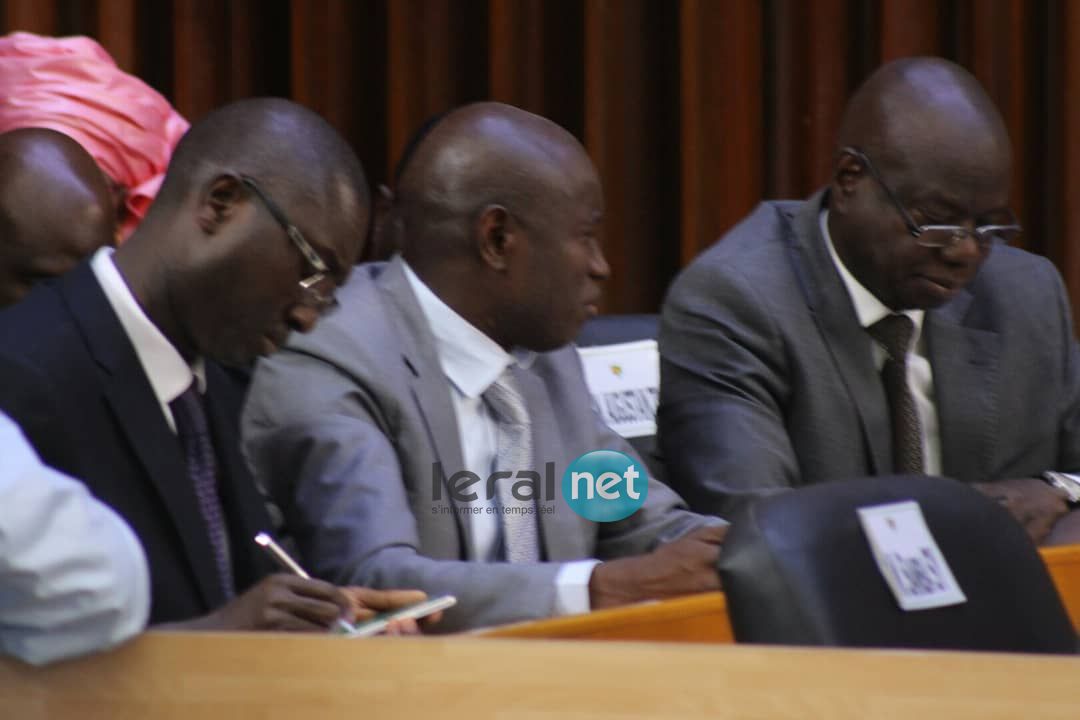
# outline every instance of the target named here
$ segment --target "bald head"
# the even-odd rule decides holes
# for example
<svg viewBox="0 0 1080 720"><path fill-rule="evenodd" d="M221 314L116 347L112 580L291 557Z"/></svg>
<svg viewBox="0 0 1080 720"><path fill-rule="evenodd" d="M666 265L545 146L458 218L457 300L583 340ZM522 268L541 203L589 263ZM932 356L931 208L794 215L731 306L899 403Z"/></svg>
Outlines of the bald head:
<svg viewBox="0 0 1080 720"><path fill-rule="evenodd" d="M0 134L0 306L16 302L38 280L63 274L84 257L103 245L113 243L116 229L111 196L105 176L92 158L73 139L52 130L29 128Z"/></svg>
<svg viewBox="0 0 1080 720"><path fill-rule="evenodd" d="M236 173L251 176L286 207L319 207L349 216L361 211L366 219L370 201L368 185L362 168L352 148L321 116L293 102L276 98L256 98L235 102L213 111L193 126L176 147L157 200L150 209L150 216L170 215L213 177L222 173ZM340 236L342 261L351 264L359 254L366 230Z"/></svg>
<svg viewBox="0 0 1080 720"><path fill-rule="evenodd" d="M999 112L976 79L962 67L941 58L918 57L901 59L885 65L868 78L851 99L845 110L839 135L839 147L857 147L870 156L881 169L904 175L910 170L966 168L972 159L979 159L994 174L1010 172L1011 148L1007 132ZM897 185L909 181L909 177L897 177Z"/></svg>
<svg viewBox="0 0 1080 720"><path fill-rule="evenodd" d="M405 257L419 265L426 265L448 254L471 253L475 248L470 235L470 223L483 208L498 204L527 221L540 222L552 203L564 199L575 190L571 181L595 180L595 171L579 142L563 128L540 116L501 103L477 103L460 108L443 117L417 146L399 182L398 197L409 249Z"/></svg>
<svg viewBox="0 0 1080 720"><path fill-rule="evenodd" d="M542 352L570 342L599 301L600 285L610 272L599 246L598 233L603 211L602 193L596 170L580 143L568 132L548 120L519 109L496 103L478 103L448 113L418 145L399 184L398 209L405 245L405 258L425 283L450 307L504 348L523 347Z"/></svg>

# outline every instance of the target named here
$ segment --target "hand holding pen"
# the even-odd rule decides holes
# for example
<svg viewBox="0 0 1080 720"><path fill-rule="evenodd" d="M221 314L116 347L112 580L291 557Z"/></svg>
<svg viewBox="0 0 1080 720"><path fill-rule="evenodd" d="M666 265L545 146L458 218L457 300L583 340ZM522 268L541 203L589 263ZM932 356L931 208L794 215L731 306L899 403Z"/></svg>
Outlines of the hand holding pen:
<svg viewBox="0 0 1080 720"><path fill-rule="evenodd" d="M268 576L208 615L190 620L156 625L160 629L231 631L288 631L325 632L334 627L352 633L353 627L347 620L355 618L366 619L378 609L389 609L425 598L420 591L381 591L364 588L339 588L330 583L312 578L267 535L265 543L260 535L258 542L288 573ZM412 634L418 632L415 620L396 621L386 630L386 634Z"/></svg>
<svg viewBox="0 0 1080 720"><path fill-rule="evenodd" d="M420 603L426 599L426 594L417 590L378 590L361 587L350 587L341 589L350 600L350 608L349 617L355 622L370 620L380 611L389 611ZM255 536L255 542L261 547L284 569L301 578L310 579L308 573L276 542L264 531ZM415 619L409 617L390 621L382 632L390 635L419 634L419 627ZM356 632L356 628L344 618L339 617L336 622L339 630L345 634L351 635ZM437 622L442 613L425 617L425 624ZM365 628L360 636L365 636L371 633L374 628Z"/></svg>
<svg viewBox="0 0 1080 720"><path fill-rule="evenodd" d="M159 629L239 631L327 632L343 615L348 616L353 605L350 596L345 591L329 583L288 574L277 574L266 577L245 592L237 596L208 615L188 621L160 625Z"/></svg>
<svg viewBox="0 0 1080 720"><path fill-rule="evenodd" d="M264 532L259 532L254 539L255 543L265 550L283 569L304 580L312 581L310 575L270 536ZM338 616L335 621L338 629L342 632L348 634L355 632L355 628L343 615L352 615L353 611L351 600L346 594L348 604L343 614ZM339 592L343 592L336 588Z"/></svg>

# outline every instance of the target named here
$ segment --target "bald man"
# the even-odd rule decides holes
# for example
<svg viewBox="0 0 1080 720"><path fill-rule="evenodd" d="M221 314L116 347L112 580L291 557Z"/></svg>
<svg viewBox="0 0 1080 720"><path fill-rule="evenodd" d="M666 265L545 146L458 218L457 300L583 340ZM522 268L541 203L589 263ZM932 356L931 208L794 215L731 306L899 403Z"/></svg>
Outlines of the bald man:
<svg viewBox="0 0 1080 720"><path fill-rule="evenodd" d="M262 500L239 452L239 398L222 365L244 365L282 345L290 331L310 331L359 255L368 220L370 199L362 168L346 142L317 114L282 99L251 99L228 105L205 116L180 142L156 200L130 240L114 252L106 247L55 283L39 286L17 305L0 314L1 407L17 421L46 463L84 481L94 495L117 511L134 530L146 552L151 573L151 625L172 624L195 629L326 630L340 615L352 615L357 595L323 582L278 573L252 538L270 526Z"/></svg>
<svg viewBox="0 0 1080 720"><path fill-rule="evenodd" d="M1051 262L1007 245L1020 229L1009 206L1010 144L1001 117L977 81L962 68L937 58L915 58L894 62L878 70L853 96L843 118L831 183L806 201L766 202L690 265L675 281L663 309L660 345L662 359L658 438L670 467L672 484L697 510L730 516L758 496L825 481L898 472L944 475L977 485L1009 506L1038 542L1068 510L1063 494L1038 477L1045 471L1080 471L1080 368L1065 289Z"/></svg>
<svg viewBox="0 0 1080 720"><path fill-rule="evenodd" d="M38 281L63 274L101 246L114 244L116 228L110 191L105 177L93 159L73 140L54 130L30 128L0 134L0 307L17 302Z"/></svg>
<svg viewBox="0 0 1080 720"><path fill-rule="evenodd" d="M685 511L681 500L665 486L649 480L643 507L624 519L600 523L575 514L555 482L579 456L594 450L616 450L634 458L631 448L605 425L592 407L576 351L568 344L595 308L609 269L596 239L604 208L597 172L578 141L548 120L509 106L485 102L447 114L418 145L397 187L397 216L406 240L404 254L388 263L361 266L340 293L341 308L308 337L294 336L283 353L258 365L242 422L248 455L281 506L306 559L320 575L340 583L417 587L429 593L451 593L459 599L440 627L452 630L574 612L719 587L715 565L725 526Z"/></svg>

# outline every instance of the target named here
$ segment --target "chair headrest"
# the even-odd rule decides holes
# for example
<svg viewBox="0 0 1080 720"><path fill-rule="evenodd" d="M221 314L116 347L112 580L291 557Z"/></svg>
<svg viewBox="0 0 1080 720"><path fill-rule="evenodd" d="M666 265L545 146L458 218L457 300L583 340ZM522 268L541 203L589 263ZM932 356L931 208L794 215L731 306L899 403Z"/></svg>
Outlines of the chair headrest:
<svg viewBox="0 0 1080 720"><path fill-rule="evenodd" d="M1075 653L1077 637L1046 568L1023 528L1001 506L972 488L952 480L923 476L888 476L827 483L761 498L735 519L721 555L720 570L736 637L741 642L823 645L940 648ZM968 601L948 607L903 612L881 573L858 518L857 508L904 501L916 500L933 537Z"/></svg>
<svg viewBox="0 0 1080 720"><path fill-rule="evenodd" d="M659 316L655 314L618 314L614 315L602 315L588 319L574 343L582 347L615 344L647 339L657 339L659 331Z"/></svg>

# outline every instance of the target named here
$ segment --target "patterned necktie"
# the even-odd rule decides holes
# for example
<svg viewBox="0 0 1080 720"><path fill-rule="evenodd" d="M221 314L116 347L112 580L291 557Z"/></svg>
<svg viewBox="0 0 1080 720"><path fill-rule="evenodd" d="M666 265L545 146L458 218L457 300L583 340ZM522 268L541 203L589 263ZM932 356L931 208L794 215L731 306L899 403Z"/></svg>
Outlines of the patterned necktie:
<svg viewBox="0 0 1080 720"><path fill-rule="evenodd" d="M215 453L201 396L194 383L170 404L180 441L184 451L188 473L194 488L199 508L207 528L221 587L227 599L234 596L234 586L223 507L219 493Z"/></svg>
<svg viewBox="0 0 1080 720"><path fill-rule="evenodd" d="M497 448L495 470L514 472L533 469L531 422L522 397L516 387L509 367L483 394L497 421ZM523 500L515 498L511 491L516 478L501 478L496 485L497 498L500 506L505 554L509 562L536 562L540 559L535 499Z"/></svg>
<svg viewBox="0 0 1080 720"><path fill-rule="evenodd" d="M916 406L907 381L907 354L915 323L907 316L902 314L891 314L868 328L869 333L885 349L887 356L881 372L891 413L893 440L893 472L908 474L924 474L924 466L921 425Z"/></svg>

